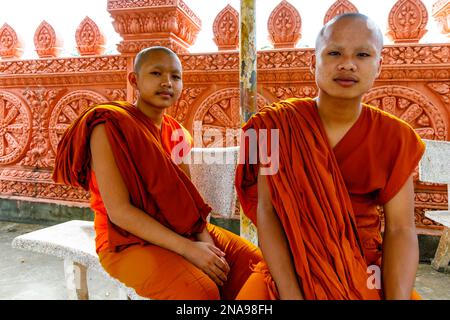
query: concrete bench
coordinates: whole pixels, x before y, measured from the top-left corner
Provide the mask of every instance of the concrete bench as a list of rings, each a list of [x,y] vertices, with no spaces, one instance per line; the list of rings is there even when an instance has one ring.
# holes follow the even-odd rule
[[[424,140],[426,144],[426,150],[424,155],[419,164],[419,179],[424,182],[429,182],[433,183],[446,184],[450,195],[450,142],[444,141]],[[426,211],[425,216],[443,225],[444,227],[434,259],[432,261],[432,266],[436,271],[445,271],[450,261],[450,201],[449,204],[449,211]]]
[[[118,290],[120,299],[146,299],[138,295],[135,291],[109,275],[100,264],[95,249],[95,233],[92,221],[73,220],[45,228],[16,237],[12,242],[12,247],[55,256],[64,260],[64,271],[69,300],[84,300],[89,299],[89,295],[87,283],[87,270],[97,271],[111,281]],[[234,175],[238,157],[239,147],[231,147],[229,148],[193,148],[191,154],[191,159],[194,163],[190,165],[191,178],[207,203],[211,205],[214,213],[229,219],[235,210],[236,195],[234,184]]]

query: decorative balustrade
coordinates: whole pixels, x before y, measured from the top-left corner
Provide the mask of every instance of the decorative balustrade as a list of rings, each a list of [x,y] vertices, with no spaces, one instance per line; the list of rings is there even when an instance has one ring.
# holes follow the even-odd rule
[[[77,47],[80,57],[59,57],[62,42],[53,28],[45,21],[37,28],[34,40],[39,59],[21,60],[22,46],[16,32],[6,23],[0,30],[0,148],[0,198],[50,202],[81,206],[88,206],[88,194],[80,189],[54,184],[50,178],[57,146],[63,132],[81,111],[97,103],[112,100],[133,100],[134,92],[127,83],[127,74],[131,69],[134,54],[144,47],[152,45],[166,45],[178,52],[184,69],[184,89],[178,103],[167,111],[185,125],[194,135],[194,140],[206,147],[224,146],[224,140],[202,135],[205,130],[213,128],[225,135],[226,129],[239,129],[239,93],[238,12],[228,5],[217,16],[213,24],[214,38],[219,52],[204,54],[190,54],[187,49],[193,44],[201,26],[200,19],[180,0],[136,0],[130,1],[108,0],[108,10],[114,20],[114,27],[124,40],[118,44],[119,55],[102,55],[104,48],[104,37],[96,23],[87,17],[81,22],[76,32]],[[389,17],[389,33],[395,44],[383,48],[383,69],[373,88],[364,96],[364,101],[396,115],[413,126],[420,136],[427,139],[450,140],[450,43],[422,44],[417,43],[424,34],[428,14],[420,0],[399,0],[393,7]],[[288,1],[280,1],[268,20],[269,35],[275,49],[258,51],[258,107],[289,97],[313,97],[318,90],[308,66],[314,49],[294,47],[301,37],[302,22],[300,13]],[[444,188],[438,185],[416,182],[416,223],[422,233],[436,233],[440,229],[422,215],[425,209],[445,209],[449,198]],[[432,14],[442,27],[442,32],[449,35],[450,0],[440,0],[434,5]],[[324,22],[343,12],[358,12],[357,8],[348,0],[337,0],[326,13]],[[227,141],[235,146],[237,138]]]

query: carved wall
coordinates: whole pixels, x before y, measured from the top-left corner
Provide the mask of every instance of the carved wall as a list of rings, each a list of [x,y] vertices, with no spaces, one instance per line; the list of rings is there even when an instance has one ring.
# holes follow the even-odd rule
[[[178,103],[167,111],[193,132],[195,122],[202,123],[203,129],[212,128],[220,132],[239,127],[239,55],[236,49],[239,44],[236,37],[236,10],[228,6],[221,11],[214,22],[214,30],[219,52],[204,54],[186,54],[202,24],[182,0],[109,0],[108,5],[116,29],[124,39],[118,46],[122,54],[102,56],[103,37],[100,30],[90,18],[84,19],[75,33],[80,57],[67,58],[58,57],[59,39],[51,26],[44,21],[36,30],[35,44],[41,58],[33,60],[20,60],[21,46],[15,31],[7,24],[0,29],[0,142],[0,197],[61,203],[82,206],[88,206],[88,194],[82,190],[52,183],[50,178],[57,146],[63,132],[83,109],[103,101],[133,99],[134,94],[127,82],[127,73],[131,70],[133,55],[143,47],[156,43],[170,46],[179,52],[184,70],[184,89]],[[411,23],[410,17],[424,19],[428,16],[420,2],[410,0],[396,2],[391,13],[390,31],[397,44],[385,46],[383,53],[384,63],[382,72],[375,85],[364,97],[364,101],[396,115],[412,125],[422,138],[450,141],[450,43],[438,44],[418,44],[416,40],[424,34],[423,23]],[[288,97],[313,97],[318,93],[309,65],[313,49],[293,48],[301,36],[301,16],[288,1],[280,1],[267,22],[275,49],[258,52],[258,107]],[[418,182],[416,173],[416,222],[421,233],[436,233],[441,229],[423,216],[424,209],[445,209],[449,198],[445,188],[439,185]],[[356,12],[357,8],[348,0],[337,0],[324,16],[324,22],[343,12]],[[236,140],[225,141],[202,136],[199,141],[207,147],[237,144]],[[433,16],[442,20],[442,13],[450,7],[450,0],[440,1],[434,7]],[[171,12],[166,21],[157,15],[159,6]]]

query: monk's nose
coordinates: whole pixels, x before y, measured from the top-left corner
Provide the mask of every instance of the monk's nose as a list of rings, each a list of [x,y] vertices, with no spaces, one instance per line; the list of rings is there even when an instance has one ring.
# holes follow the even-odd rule
[[[339,64],[338,67],[339,71],[356,71],[356,66],[352,61],[348,60]]]
[[[163,87],[170,88],[172,87],[172,83],[170,79],[171,78],[166,78],[162,80],[161,85]]]

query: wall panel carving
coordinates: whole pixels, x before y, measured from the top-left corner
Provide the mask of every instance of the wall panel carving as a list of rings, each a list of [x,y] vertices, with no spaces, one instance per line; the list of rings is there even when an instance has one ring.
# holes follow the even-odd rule
[[[182,0],[108,0],[108,10],[113,18],[114,27],[124,40],[117,45],[121,55],[99,55],[102,43],[98,28],[92,20],[83,21],[77,34],[77,46],[87,50],[82,53],[97,56],[65,57],[46,57],[44,51],[54,47],[51,27],[45,24],[37,29],[42,58],[31,60],[17,60],[22,51],[18,35],[6,23],[0,30],[0,169],[0,197],[73,204],[87,206],[89,194],[81,189],[54,184],[50,179],[57,145],[63,132],[81,111],[97,103],[112,100],[133,100],[133,92],[127,84],[127,75],[132,65],[134,54],[142,48],[153,45],[169,46],[179,53],[184,70],[183,76],[184,88],[178,103],[167,111],[192,131],[196,120],[204,125],[202,133],[207,129],[214,129],[223,136],[228,129],[239,129],[239,52],[235,51],[189,54],[186,50],[194,43],[202,22]],[[400,117],[412,125],[423,138],[450,140],[450,43],[418,44],[419,39],[426,33],[425,26],[428,16],[419,0],[399,0],[392,8],[389,21],[390,33],[396,43],[383,48],[383,70],[375,86],[363,99],[368,102]],[[289,97],[314,97],[317,93],[314,77],[309,68],[313,48],[293,48],[301,36],[301,19],[297,9],[286,1],[281,1],[269,22],[275,47],[284,48],[257,52],[258,107]],[[443,186],[418,182],[416,172],[415,179],[416,224],[424,233],[441,229],[423,216],[423,210],[442,209],[447,208],[448,194]],[[236,10],[228,8],[217,17],[216,36],[220,49],[232,50],[237,48],[235,33],[237,29]],[[342,12],[356,12],[357,8],[349,0],[337,0],[330,8],[325,16],[325,21]],[[448,22],[450,0],[439,0],[433,8],[433,16],[439,21]],[[232,135],[220,141],[212,136],[202,136],[202,146],[236,145],[236,138]]]

